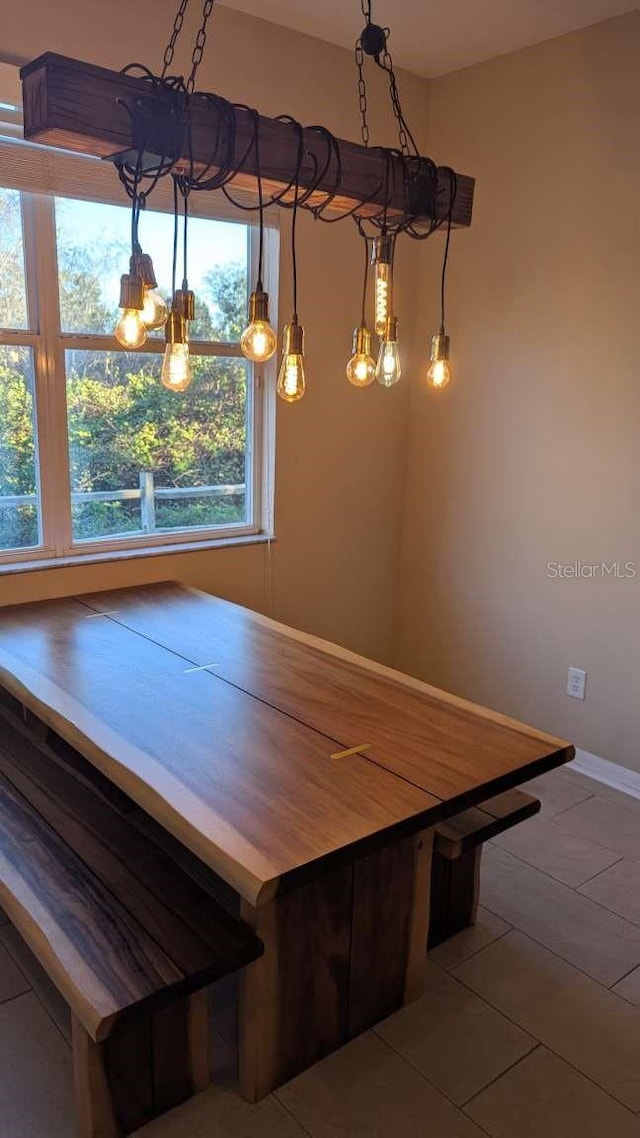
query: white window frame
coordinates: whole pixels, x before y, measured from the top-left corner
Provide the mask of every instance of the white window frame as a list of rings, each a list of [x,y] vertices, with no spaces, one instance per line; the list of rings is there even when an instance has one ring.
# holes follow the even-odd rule
[[[122,351],[114,337],[62,333],[60,326],[55,215],[55,196],[67,196],[62,188],[57,195],[36,193],[21,188],[24,251],[29,330],[23,331],[0,330],[0,346],[27,346],[33,352],[37,480],[41,545],[0,551],[0,567],[37,562],[124,558],[136,551],[143,553],[202,548],[273,536],[273,508],[275,452],[275,357],[265,365],[247,364],[249,377],[246,467],[247,471],[247,522],[226,526],[194,527],[97,539],[73,540],[66,398],[65,349]],[[277,276],[279,237],[274,217],[269,214],[265,234],[265,285],[271,296],[272,321],[277,328]],[[238,344],[191,341],[192,355],[243,358]],[[257,275],[258,229],[248,224],[250,288]],[[238,214],[225,204],[211,219],[239,221]],[[157,354],[162,345],[149,339],[139,353]],[[93,200],[89,188],[82,200]],[[150,209],[158,208],[151,198]]]

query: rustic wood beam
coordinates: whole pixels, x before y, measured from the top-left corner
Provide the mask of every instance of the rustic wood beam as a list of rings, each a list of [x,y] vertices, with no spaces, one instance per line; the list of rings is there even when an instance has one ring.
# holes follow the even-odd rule
[[[150,84],[140,77],[124,74],[48,52],[22,68],[25,139],[106,159],[132,148],[132,123],[124,105],[133,109],[137,101],[150,99]],[[408,212],[404,165],[400,159],[392,159],[388,188],[385,181],[385,160],[380,150],[338,140],[342,167],[339,177],[337,158],[329,149],[326,135],[314,128],[304,128],[304,160],[300,173],[301,191],[316,185],[308,204],[323,205],[340,186],[326,210],[335,214],[359,207],[357,211],[362,218],[379,214],[388,193],[390,213],[396,215]],[[299,136],[294,124],[259,116],[260,164],[265,196],[286,190],[296,166]],[[192,113],[192,145],[195,171],[200,171],[213,160],[212,173],[222,163],[226,145],[224,114],[218,105],[195,98]],[[239,169],[229,186],[256,192],[256,149],[251,145],[255,127],[251,112],[234,106],[234,165]],[[452,223],[457,227],[468,227],[471,223],[475,179],[458,173]],[[445,219],[449,211],[450,180],[446,169],[438,168],[438,197],[434,209],[436,218]],[[425,210],[419,211],[419,220],[431,222],[425,199]]]

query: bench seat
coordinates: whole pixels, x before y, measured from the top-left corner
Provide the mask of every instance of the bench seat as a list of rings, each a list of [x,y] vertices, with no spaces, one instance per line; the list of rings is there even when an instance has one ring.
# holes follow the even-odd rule
[[[501,794],[438,824],[435,830],[432,868],[429,940],[427,945],[431,949],[475,922],[478,901],[481,849],[485,842],[539,812],[541,801],[526,792],[516,789]]]
[[[125,804],[96,778],[83,777],[81,755],[73,766],[43,741],[36,740],[3,716],[0,720],[0,905],[71,1007],[73,1022],[74,1056],[80,1134],[128,1134],[208,1082],[206,986],[254,961],[263,953],[262,943],[134,823]],[[99,1116],[111,1108],[99,1102],[108,1093],[113,1115],[107,1126]],[[148,1071],[139,1055],[156,1053]]]

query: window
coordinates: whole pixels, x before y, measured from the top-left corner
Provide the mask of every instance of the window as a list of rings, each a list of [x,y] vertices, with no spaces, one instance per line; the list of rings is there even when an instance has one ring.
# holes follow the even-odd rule
[[[0,187],[0,561],[10,562],[187,543],[255,534],[269,529],[268,472],[271,460],[267,423],[273,386],[240,354],[239,339],[246,320],[247,295],[253,275],[254,229],[243,222],[192,216],[189,232],[189,281],[197,296],[196,318],[191,328],[192,385],[182,395],[168,391],[159,383],[164,342],[162,333],[151,335],[141,350],[126,353],[112,336],[118,311],[119,279],[128,264],[131,216],[127,206]],[[170,295],[173,220],[170,213],[146,210],[141,219],[140,236],[145,250],[152,254],[161,292]]]

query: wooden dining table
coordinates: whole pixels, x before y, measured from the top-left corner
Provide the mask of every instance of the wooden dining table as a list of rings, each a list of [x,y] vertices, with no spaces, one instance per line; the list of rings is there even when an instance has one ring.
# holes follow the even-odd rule
[[[433,829],[438,822],[570,760],[574,752],[568,743],[249,610],[173,581],[0,608],[0,685],[125,793],[151,820],[227,884],[244,919],[265,944],[265,955],[242,972],[240,984],[239,1027],[240,1086],[251,1102],[422,993],[425,970]]]

